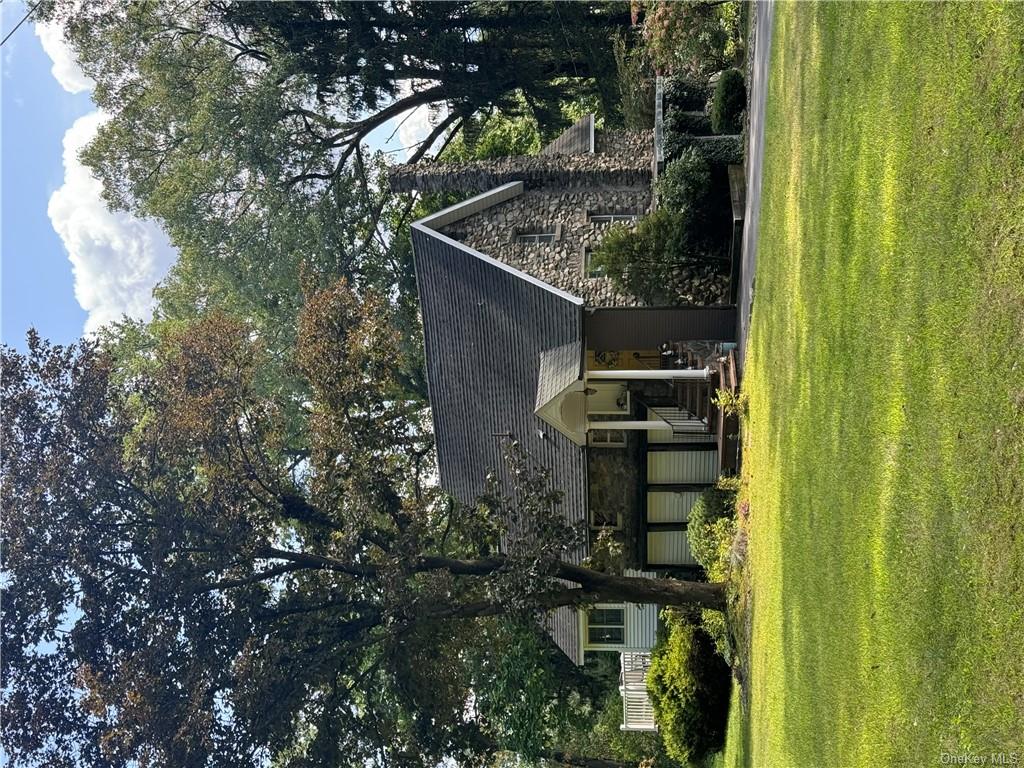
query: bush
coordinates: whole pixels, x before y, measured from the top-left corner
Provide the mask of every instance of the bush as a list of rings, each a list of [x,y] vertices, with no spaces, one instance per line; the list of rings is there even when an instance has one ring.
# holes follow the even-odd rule
[[[746,107],[746,90],[742,74],[737,69],[728,69],[722,73],[716,85],[712,101],[711,116],[711,122],[712,130],[718,134],[732,134],[739,133],[742,127],[742,115]]]
[[[684,111],[676,109],[666,111],[664,129],[667,134],[707,135],[713,132],[710,117],[703,111]]]
[[[724,172],[716,171],[696,149],[691,148],[681,152],[678,158],[668,163],[658,182],[659,207],[674,213],[679,217],[680,235],[683,239],[680,245],[687,252],[708,259],[725,259],[732,221],[727,177]]]
[[[635,230],[625,226],[616,226],[609,229],[592,255],[593,264],[603,268],[603,272],[621,289],[652,305],[673,303],[675,295],[668,279],[673,267],[679,263],[684,249],[684,237],[678,217],[663,209],[641,219]]]
[[[743,160],[743,146],[741,138],[736,135],[723,135],[701,136],[683,133],[666,132],[664,144],[665,159],[670,160],[680,157],[685,150],[692,149],[698,152],[705,160],[713,165],[740,164]]]
[[[736,535],[737,527],[735,516],[736,492],[739,482],[732,478],[722,478],[716,487],[706,491],[691,509],[687,529],[691,550],[695,559],[704,569],[709,581],[719,582],[729,579],[731,547]],[[701,625],[714,642],[716,650],[727,662],[731,661],[733,653],[732,645],[724,614],[717,611],[703,610],[701,614]]]
[[[721,565],[727,565],[728,548],[735,533],[735,507],[736,491],[727,485],[734,482],[727,478],[713,488],[708,490],[695,502],[690,511],[687,529],[691,550],[695,559],[704,567],[712,580],[721,580],[725,575],[722,571]]]
[[[692,78],[681,75],[675,75],[665,79],[663,94],[663,105],[666,111],[704,111],[712,95],[712,90],[704,78]]]
[[[647,683],[656,721],[669,756],[684,764],[698,763],[723,746],[726,727],[731,683],[729,667],[715,651],[711,639],[703,629],[690,623],[678,612],[664,612],[668,632],[654,648]]]
[[[653,306],[680,303],[716,303],[722,300],[722,282],[714,277],[725,273],[727,261],[705,245],[706,233],[686,229],[689,225],[686,216],[677,211],[661,208],[654,213],[642,219],[634,230],[625,225],[610,228],[592,255],[593,265],[600,267],[618,288]]]
[[[645,765],[651,768],[678,768],[675,762],[669,758],[662,742],[657,733],[651,732],[625,731],[620,728],[623,714],[623,703],[618,689],[619,653],[599,652],[595,655],[609,658],[609,662],[614,664],[615,680],[606,697],[599,702],[586,718],[580,721],[577,726],[562,732],[554,742],[553,747],[571,754],[600,756],[635,765]]]

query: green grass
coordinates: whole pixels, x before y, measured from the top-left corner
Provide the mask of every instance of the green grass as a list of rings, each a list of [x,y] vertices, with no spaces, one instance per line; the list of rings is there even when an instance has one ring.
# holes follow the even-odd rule
[[[744,718],[735,712],[724,764],[774,768],[941,765],[941,753],[1024,752],[1024,45],[1024,5],[827,4],[779,4],[775,11],[756,297],[745,384],[750,400],[745,465],[751,503],[749,561],[753,611],[750,657],[751,704]]]

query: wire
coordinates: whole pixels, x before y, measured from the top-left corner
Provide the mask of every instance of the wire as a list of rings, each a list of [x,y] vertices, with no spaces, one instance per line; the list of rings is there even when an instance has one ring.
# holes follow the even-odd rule
[[[2,47],[8,40],[29,17],[38,5],[40,4],[41,0],[37,0],[37,2],[33,4],[21,19],[0,42],[0,47]]]

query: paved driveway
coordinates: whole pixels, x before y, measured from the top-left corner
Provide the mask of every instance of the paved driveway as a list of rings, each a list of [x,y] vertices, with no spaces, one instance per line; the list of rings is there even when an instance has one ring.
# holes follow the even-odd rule
[[[749,132],[746,159],[746,184],[747,192],[741,261],[740,284],[737,301],[739,315],[738,356],[737,360],[739,368],[743,369],[753,298],[761,197],[763,155],[764,145],[764,123],[768,70],[771,43],[774,0],[760,0],[755,3],[755,16],[752,69],[749,86],[750,97],[749,112]]]

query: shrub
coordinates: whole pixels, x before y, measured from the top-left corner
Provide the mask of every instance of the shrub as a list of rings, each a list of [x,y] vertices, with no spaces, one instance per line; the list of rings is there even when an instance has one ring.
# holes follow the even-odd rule
[[[715,274],[724,274],[726,262],[704,245],[705,233],[688,231],[686,217],[679,212],[662,208],[640,221],[634,230],[624,225],[610,228],[592,255],[593,262],[621,290],[635,296],[649,305],[665,305],[683,301],[691,303],[715,303],[722,299],[722,280],[715,280]]]
[[[664,150],[666,159],[670,160],[680,157],[685,150],[694,149],[708,162],[714,165],[737,164],[743,162],[743,146],[741,138],[736,135],[725,135],[699,136],[683,133],[666,133],[664,143]]]
[[[709,581],[721,582],[729,579],[730,565],[730,556],[737,529],[735,514],[736,493],[738,481],[732,478],[722,478],[715,487],[705,492],[691,509],[687,528],[690,546],[694,557],[704,569]],[[733,656],[733,647],[724,613],[704,609],[701,613],[701,625],[713,641],[716,649],[725,661],[730,662]]]
[[[668,632],[654,648],[647,683],[656,720],[668,755],[684,764],[697,763],[722,747],[727,723],[730,685],[729,667],[715,651],[711,639],[703,629],[690,623],[678,612],[664,612]]]
[[[721,580],[725,578],[728,564],[728,550],[735,533],[735,508],[736,490],[728,486],[735,482],[730,479],[723,479],[715,487],[708,490],[695,502],[690,511],[687,529],[690,546],[694,557],[704,568],[711,580]]]
[[[693,78],[682,75],[674,75],[666,79],[664,84],[663,99],[664,108],[668,111],[705,111],[712,94],[712,90],[705,78]]]
[[[746,107],[746,91],[742,74],[737,69],[728,69],[722,73],[716,85],[712,101],[711,116],[711,125],[714,132],[720,134],[732,134],[739,133],[742,127],[742,115]]]
[[[603,268],[604,273],[621,289],[651,304],[672,303],[675,297],[668,279],[673,267],[679,263],[683,252],[684,239],[678,217],[663,209],[643,218],[634,230],[626,226],[611,227],[591,256],[593,263]]]
[[[703,111],[686,111],[673,109],[666,112],[664,129],[667,134],[707,135],[712,132],[711,118]]]
[[[659,207],[678,215],[681,241],[679,245],[688,253],[708,259],[725,259],[731,224],[731,208],[726,174],[720,170],[716,171],[696,149],[690,148],[681,152],[678,158],[668,163],[658,182]]]

